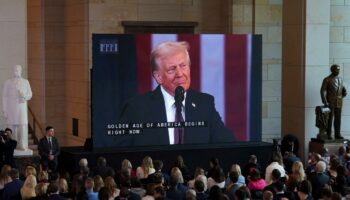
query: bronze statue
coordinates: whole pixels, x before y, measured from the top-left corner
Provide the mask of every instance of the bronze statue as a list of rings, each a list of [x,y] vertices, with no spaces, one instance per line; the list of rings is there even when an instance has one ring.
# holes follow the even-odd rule
[[[340,131],[341,125],[341,111],[342,107],[343,97],[345,97],[347,93],[345,88],[343,85],[343,81],[339,76],[340,66],[335,64],[331,66],[331,74],[325,78],[324,78],[320,92],[321,94],[322,103],[326,106],[330,108],[330,111],[328,120],[327,133],[328,139],[333,139],[332,136],[332,131],[333,117],[334,119],[334,125],[335,139],[344,139],[341,135]]]

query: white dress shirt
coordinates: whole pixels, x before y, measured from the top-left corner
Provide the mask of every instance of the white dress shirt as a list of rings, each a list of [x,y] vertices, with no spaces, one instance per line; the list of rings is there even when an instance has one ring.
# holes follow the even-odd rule
[[[175,100],[173,96],[171,95],[161,86],[161,91],[164,99],[165,105],[166,114],[167,118],[167,122],[175,122],[175,112],[176,114]],[[168,128],[169,142],[169,144],[174,144],[174,128]],[[182,102],[183,105],[182,112],[183,119],[185,120],[185,113],[184,109],[185,107],[186,91],[184,95],[184,99]]]

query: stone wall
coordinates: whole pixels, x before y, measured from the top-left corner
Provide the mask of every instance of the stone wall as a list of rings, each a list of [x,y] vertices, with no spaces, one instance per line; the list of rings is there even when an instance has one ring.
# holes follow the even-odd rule
[[[263,57],[262,82],[262,141],[272,142],[272,138],[281,138],[281,74],[282,52],[282,0],[255,0],[255,34],[263,34],[263,46],[262,53]]]
[[[2,110],[2,94],[4,83],[9,78],[13,77],[13,66],[17,64],[22,65],[23,69],[22,76],[26,78],[27,76],[27,39],[26,8],[27,6],[26,1],[20,0],[0,0],[0,129],[6,128],[6,125]]]
[[[261,34],[263,39],[262,51],[263,55],[262,70],[262,139],[264,141],[271,142],[273,138],[281,138],[281,74],[282,52],[282,0],[233,0],[232,19],[232,32],[236,34],[247,34],[252,33],[257,34]]]
[[[330,25],[330,42],[329,49],[330,59],[329,64],[339,64],[341,67],[340,76],[343,77],[345,86],[346,86],[348,92],[348,96],[344,100],[343,108],[342,113],[342,126],[341,130],[344,135],[348,138],[350,137],[350,123],[348,123],[350,120],[350,13],[350,0],[331,0]],[[328,71],[326,75],[331,72]]]

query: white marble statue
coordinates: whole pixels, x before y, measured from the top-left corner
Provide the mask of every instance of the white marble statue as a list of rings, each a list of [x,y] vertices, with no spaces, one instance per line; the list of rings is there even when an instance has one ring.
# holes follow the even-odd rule
[[[28,149],[28,124],[27,105],[27,101],[31,99],[32,95],[31,88],[29,82],[25,79],[21,77],[22,71],[22,66],[17,64],[14,68],[14,77],[10,79],[6,80],[3,90],[3,112],[6,119],[7,126],[13,130],[12,138],[17,141],[17,150],[24,150]]]

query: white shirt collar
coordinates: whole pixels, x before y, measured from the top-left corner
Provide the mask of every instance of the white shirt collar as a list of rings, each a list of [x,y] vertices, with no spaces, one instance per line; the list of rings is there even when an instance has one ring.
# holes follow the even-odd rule
[[[161,92],[162,92],[165,103],[166,110],[171,109],[172,109],[175,102],[175,101],[174,97],[167,92],[163,87],[161,84],[160,88],[161,86]],[[186,95],[187,93],[186,91],[184,94],[184,100],[182,102],[183,106],[185,106]]]

